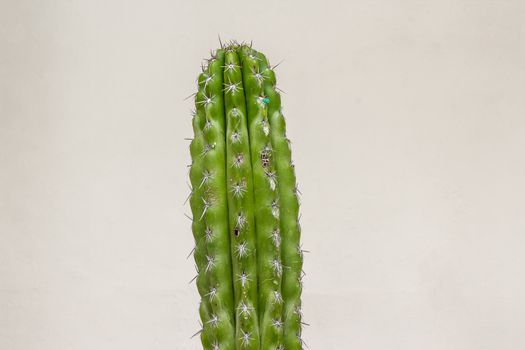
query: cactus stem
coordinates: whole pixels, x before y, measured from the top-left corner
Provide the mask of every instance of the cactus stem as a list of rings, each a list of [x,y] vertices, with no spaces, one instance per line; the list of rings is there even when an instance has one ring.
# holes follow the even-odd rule
[[[192,210],[195,247],[190,254],[194,256],[197,270],[196,283],[201,299],[199,307],[202,329],[199,333],[204,350],[301,350],[304,343],[301,338],[301,326],[305,324],[295,312],[299,310],[303,275],[302,268],[303,251],[300,246],[299,199],[300,192],[296,181],[280,98],[273,69],[277,68],[283,61],[272,67],[264,56],[252,48],[252,43],[223,42],[218,34],[220,48],[201,64],[202,71],[197,80],[198,92],[194,94],[196,111],[192,112],[193,139],[189,138],[192,161],[189,170],[191,184],[188,199]]]

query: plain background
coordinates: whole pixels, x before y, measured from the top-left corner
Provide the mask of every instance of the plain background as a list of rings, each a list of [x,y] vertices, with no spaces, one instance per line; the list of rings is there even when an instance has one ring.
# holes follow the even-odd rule
[[[182,100],[194,91],[200,64],[221,39],[251,40],[274,64],[284,59],[277,72],[284,105],[302,197],[303,245],[309,251],[305,264],[304,314],[309,325],[303,335],[310,349],[411,350],[513,350],[525,348],[525,9],[524,1],[453,0],[431,1],[152,1],[2,1],[0,12],[0,350],[79,350],[200,349],[199,339],[189,337],[199,329],[196,287],[188,284],[194,275],[193,261],[185,258],[192,248],[191,224],[182,214],[191,212],[183,203],[188,194],[187,173],[191,101]]]

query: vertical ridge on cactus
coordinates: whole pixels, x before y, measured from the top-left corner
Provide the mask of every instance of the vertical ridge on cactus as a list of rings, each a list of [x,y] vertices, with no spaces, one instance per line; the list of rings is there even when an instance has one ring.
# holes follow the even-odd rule
[[[243,348],[258,349],[259,335],[259,328],[257,314],[257,273],[254,208],[253,191],[253,177],[252,172],[245,99],[240,62],[240,58],[235,50],[228,50],[225,54],[224,82],[225,81],[224,93],[226,104],[227,175],[228,179],[226,185],[229,189],[228,203],[231,238],[231,247],[233,267],[235,303],[236,309],[236,336],[237,348]]]
[[[219,350],[245,349],[250,350],[302,350],[301,327],[302,252],[300,248],[300,231],[298,221],[299,202],[297,196],[295,172],[291,160],[290,144],[285,134],[285,124],[281,109],[280,97],[275,87],[275,75],[265,56],[245,44],[231,42],[217,50],[208,61],[198,79],[199,90],[195,96],[195,113],[193,117],[194,137],[190,145],[192,164],[190,170],[191,190],[190,201],[193,217],[192,229],[195,241],[194,257],[197,268],[197,288],[201,298],[199,309],[202,326],[200,337],[204,349]]]
[[[257,255],[259,287],[259,318],[261,333],[261,349],[274,349],[281,345],[282,335],[282,327],[277,326],[282,318],[282,303],[275,297],[276,293],[281,294],[281,282],[282,270],[279,246],[275,246],[271,239],[271,233],[279,228],[279,221],[278,194],[274,178],[269,174],[275,174],[275,169],[273,157],[268,118],[263,86],[259,69],[259,58],[255,50],[243,46],[241,51],[243,79],[248,109],[248,118],[253,177],[255,190],[254,197],[257,244]]]
[[[281,111],[281,105],[280,96],[275,87],[276,81],[274,72],[270,69],[266,69],[268,65],[266,58],[261,55],[260,68],[264,73],[264,91],[269,101],[267,106],[271,133],[271,141],[274,152],[275,165],[277,170],[279,197],[281,206],[280,217],[280,227],[282,234],[282,242],[281,253],[282,263],[287,268],[283,270],[282,293],[284,301],[284,308],[283,312],[284,320],[284,349],[302,349],[301,330],[301,302],[300,298],[302,286],[301,276],[303,259],[300,244],[300,227],[298,222],[299,206],[297,187],[294,169],[291,159],[291,149],[289,140],[286,138],[285,121]]]
[[[201,297],[201,301],[199,309],[201,320],[203,323],[203,329],[201,333],[201,339],[204,349],[210,349],[210,344],[208,328],[207,324],[211,317],[211,307],[208,298],[206,298],[209,288],[208,282],[204,268],[206,264],[207,249],[205,243],[205,227],[202,221],[193,219],[192,226],[195,242],[195,247],[193,252],[198,274],[196,280],[198,290]],[[203,194],[202,187],[199,183],[204,169],[203,158],[198,156],[204,151],[204,138],[202,134],[203,115],[201,111],[195,111],[193,118],[194,137],[190,145],[190,151],[193,161],[190,170],[190,179],[192,186],[192,190],[190,198],[190,204],[194,218],[200,217],[203,211],[202,201],[200,199]]]

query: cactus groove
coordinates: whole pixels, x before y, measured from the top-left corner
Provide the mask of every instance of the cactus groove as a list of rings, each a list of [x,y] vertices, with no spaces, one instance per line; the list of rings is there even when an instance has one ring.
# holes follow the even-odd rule
[[[300,245],[299,206],[297,186],[289,141],[286,137],[286,127],[282,112],[280,95],[276,88],[275,74],[265,56],[248,45],[231,42],[212,53],[198,78],[198,91],[195,95],[195,111],[193,115],[194,137],[190,145],[191,158],[190,177],[191,185],[190,204],[193,216],[192,230],[195,241],[193,253],[197,270],[196,283],[201,299],[199,310],[202,326],[200,337],[204,350],[302,350],[301,328],[302,252]]]

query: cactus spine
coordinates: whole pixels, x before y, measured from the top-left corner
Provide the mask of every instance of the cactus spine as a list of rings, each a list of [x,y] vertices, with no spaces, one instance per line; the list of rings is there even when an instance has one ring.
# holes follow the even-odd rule
[[[285,122],[281,111],[280,96],[275,87],[275,75],[265,56],[246,45],[233,42],[219,48],[208,61],[198,79],[199,90],[195,96],[195,112],[193,118],[194,137],[190,146],[192,161],[190,172],[192,190],[190,201],[193,217],[192,229],[195,241],[194,257],[198,273],[196,281],[201,300],[199,311],[202,323],[201,340],[204,350],[293,350],[302,349],[301,326],[302,252],[300,246],[299,209],[296,182],[289,141],[285,135]]]

